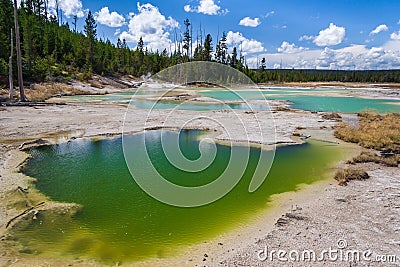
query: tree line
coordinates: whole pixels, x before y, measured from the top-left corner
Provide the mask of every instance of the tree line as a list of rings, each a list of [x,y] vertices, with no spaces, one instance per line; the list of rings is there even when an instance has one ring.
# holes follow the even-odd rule
[[[250,70],[247,74],[255,83],[266,83],[271,82],[275,83],[292,82],[332,82],[330,81],[345,82],[370,83],[400,83],[400,70],[327,70],[305,69],[266,69],[261,67],[256,70]]]
[[[107,39],[98,38],[97,27],[93,14],[89,11],[85,20],[83,32],[78,32],[76,26],[78,17],[74,16],[71,28],[68,22],[60,23],[59,11],[56,15],[50,15],[48,9],[46,0],[22,0],[18,11],[21,45],[23,75],[25,80],[35,82],[50,80],[68,80],[72,78],[88,79],[92,73],[103,75],[132,75],[138,77],[144,75],[156,73],[165,68],[189,61],[216,61],[243,70],[244,57],[240,59],[236,47],[231,55],[227,54],[226,34],[224,34],[217,44],[214,57],[213,41],[210,33],[196,42],[196,47],[193,47],[191,32],[191,23],[187,18],[184,22],[186,30],[180,40],[176,42],[173,51],[152,51],[147,49],[142,38],[139,39],[135,48],[131,48],[127,45],[126,40],[118,40],[116,44]],[[6,85],[7,81],[10,52],[13,43],[10,32],[14,27],[13,4],[11,0],[0,0],[0,61],[0,85]],[[13,58],[13,78],[17,74],[15,58]]]
[[[188,18],[184,22],[184,31],[181,36],[177,36],[172,48],[161,51],[152,51],[147,49],[142,38],[138,40],[136,47],[130,49],[125,40],[118,39],[116,45],[107,39],[98,38],[97,27],[93,14],[89,11],[85,20],[83,32],[78,32],[76,27],[78,18],[74,16],[71,28],[68,22],[63,23],[57,9],[55,15],[50,15],[46,0],[22,0],[18,12],[20,30],[22,65],[22,72],[25,80],[35,82],[50,80],[67,81],[74,78],[86,80],[94,73],[102,75],[131,75],[138,77],[144,75],[157,73],[161,70],[177,64],[192,61],[211,61],[230,66],[248,75],[253,81],[258,82],[341,81],[354,82],[400,82],[400,73],[396,71],[329,71],[307,70],[269,70],[265,69],[266,59],[261,60],[261,68],[253,70],[246,65],[246,61],[239,48],[235,47],[228,53],[227,37],[225,32],[216,38],[215,45],[211,34],[199,34],[194,38],[192,31],[192,26]],[[0,87],[6,87],[9,70],[9,60],[11,48],[15,49],[14,41],[11,32],[14,26],[13,2],[9,0],[0,0]],[[12,58],[13,78],[17,77],[17,66],[16,59]]]

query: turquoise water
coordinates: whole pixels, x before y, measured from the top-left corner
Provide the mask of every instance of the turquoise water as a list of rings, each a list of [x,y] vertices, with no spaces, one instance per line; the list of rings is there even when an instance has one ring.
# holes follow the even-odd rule
[[[135,93],[134,91],[130,91],[132,92],[120,93],[115,93],[103,95],[80,95],[64,97],[64,98],[69,99],[67,100],[71,102],[90,103],[104,103],[111,104],[109,103],[122,104],[128,104],[130,100]]]
[[[200,95],[222,101],[237,101],[260,100],[268,99],[271,100],[286,100],[291,102],[291,107],[297,109],[321,112],[333,112],[356,113],[363,111],[375,111],[381,113],[400,112],[400,100],[382,99],[370,99],[354,97],[347,97],[327,95],[327,96],[317,95],[323,93],[338,93],[346,89],[323,89],[325,88],[309,89],[278,88],[257,90],[251,89],[241,89],[234,91],[230,91],[223,89],[196,88]],[[269,110],[267,104],[251,104],[250,108],[248,104],[238,103],[217,103],[191,102],[165,101],[166,100],[159,101],[155,104],[156,100],[147,100],[142,96],[154,96],[161,92],[158,90],[143,90],[139,89],[131,104],[139,108],[148,109],[171,109],[204,111],[211,110],[225,110],[229,109],[242,110]],[[108,104],[112,103],[119,104],[128,105],[135,92],[119,93],[101,96],[79,96],[69,97],[69,100],[87,103],[103,103]]]
[[[167,205],[157,201],[142,191],[132,178],[127,168],[122,151],[121,138],[97,141],[77,140],[62,144],[29,149],[32,156],[23,172],[38,179],[37,188],[55,201],[80,203],[84,208],[70,220],[64,218],[56,219],[38,214],[38,220],[33,220],[26,228],[15,233],[16,238],[21,242],[26,250],[35,251],[42,255],[51,255],[59,257],[86,258],[98,260],[109,264],[130,262],[155,257],[166,257],[174,255],[188,246],[199,243],[248,223],[267,207],[271,195],[284,192],[296,190],[299,184],[310,183],[326,178],[331,167],[343,157],[344,150],[338,146],[315,142],[293,146],[279,147],[276,152],[275,160],[267,179],[257,191],[249,194],[248,187],[257,164],[260,153],[258,148],[251,148],[249,161],[243,177],[234,189],[223,198],[209,205],[193,208],[180,208]],[[206,184],[216,179],[226,168],[231,153],[241,153],[247,149],[240,146],[227,146],[217,145],[217,156],[211,165],[203,171],[196,173],[182,171],[170,164],[163,153],[161,145],[161,136],[166,135],[172,137],[178,133],[166,131],[153,131],[125,137],[130,142],[141,142],[145,137],[148,141],[147,148],[155,167],[171,182],[186,186],[196,186]],[[199,157],[199,139],[203,134],[198,131],[186,130],[179,134],[179,140],[182,151],[186,157],[193,160]]]
[[[375,111],[381,113],[400,112],[400,100],[376,99],[371,99],[352,97],[325,96],[312,95],[308,92],[304,94],[304,90],[273,90],[275,91],[262,90],[266,99],[273,100],[286,100],[291,102],[291,108],[321,112],[333,112],[356,113],[363,111]],[[202,95],[220,100],[230,101],[231,100],[238,100],[238,96],[231,92],[227,91],[210,91],[206,92],[201,92]],[[251,99],[252,96],[256,97],[256,93],[249,91],[251,92],[244,93]],[[322,92],[314,90],[313,93]]]
[[[127,105],[130,103],[134,106],[144,109],[167,109],[190,110],[202,111],[217,110],[227,110],[232,109],[249,110],[250,108],[247,104],[239,103],[226,103],[228,104],[220,103],[205,103],[183,102],[162,100],[158,101],[152,100],[147,100],[143,98],[134,98],[132,102],[130,102],[135,93],[116,93],[114,94],[103,95],[85,96],[78,96],[68,97],[69,101],[82,103],[93,104],[118,104]],[[268,106],[256,105],[252,105],[253,109],[268,110]],[[144,93],[138,96],[146,95]],[[156,97],[151,95],[149,96]]]
[[[265,99],[263,93],[266,91],[250,89],[248,90],[233,91],[225,90],[201,91],[199,93],[204,96],[219,100],[226,101],[232,101],[253,100],[261,100]]]
[[[221,110],[228,110],[232,109],[237,110],[269,110],[268,104],[251,104],[250,107],[248,103],[222,103],[193,102],[192,101],[186,102],[163,100],[147,100],[142,96],[157,97],[157,92],[159,96],[161,91],[145,90],[138,90],[138,92],[117,93],[104,95],[77,96],[67,97],[69,101],[90,104],[119,104],[126,105],[130,104],[139,108],[146,109],[167,109],[190,110],[200,111]],[[254,91],[250,93],[245,91],[240,93],[241,96],[243,94],[245,100],[251,98],[246,98],[253,96],[253,99],[262,99],[262,93]],[[237,100],[243,100],[243,97],[237,97]]]
[[[266,103],[264,105],[260,104],[237,103],[204,103],[200,102],[196,103],[192,102],[185,102],[181,103],[176,101],[159,101],[156,103],[153,101],[137,100],[131,101],[131,105],[144,109],[167,109],[190,110],[199,111],[222,110],[228,110],[232,109],[237,110],[270,110]]]
[[[286,100],[292,102],[291,107],[297,109],[321,112],[335,112],[352,113],[356,113],[364,111],[373,111],[383,113],[400,112],[400,101],[398,100],[374,99],[370,99],[351,97],[318,96],[304,95],[293,95],[295,96],[272,97],[268,95],[268,99],[279,100]]]

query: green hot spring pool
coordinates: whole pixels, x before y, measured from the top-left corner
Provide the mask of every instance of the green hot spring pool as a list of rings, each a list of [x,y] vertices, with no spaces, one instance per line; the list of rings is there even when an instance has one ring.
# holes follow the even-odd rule
[[[33,155],[22,172],[37,179],[36,187],[54,201],[82,204],[82,210],[71,219],[56,219],[38,214],[38,219],[33,221],[26,227],[15,232],[15,237],[23,245],[25,253],[96,260],[107,263],[127,263],[157,257],[166,257],[175,255],[189,246],[209,240],[219,234],[231,231],[250,222],[267,209],[271,195],[296,190],[300,184],[309,184],[330,176],[331,169],[347,152],[340,146],[313,141],[300,145],[278,147],[273,165],[267,178],[261,187],[253,193],[248,193],[248,187],[260,154],[260,148],[251,148],[249,161],[245,172],[241,180],[233,190],[221,199],[209,205],[193,208],[182,208],[170,206],[157,201],[143,192],[131,177],[123,157],[121,138],[96,141],[85,139],[55,145],[32,148],[28,151]],[[174,183],[189,186],[207,183],[218,177],[227,165],[230,153],[239,152],[245,147],[217,145],[216,158],[209,167],[198,173],[189,173],[179,170],[170,164],[163,153],[160,140],[162,135],[172,136],[177,134],[182,152],[189,159],[199,158],[199,140],[204,133],[193,130],[177,132],[158,130],[124,137],[133,142],[138,142],[146,135],[150,136],[147,146],[155,167],[168,177]]]

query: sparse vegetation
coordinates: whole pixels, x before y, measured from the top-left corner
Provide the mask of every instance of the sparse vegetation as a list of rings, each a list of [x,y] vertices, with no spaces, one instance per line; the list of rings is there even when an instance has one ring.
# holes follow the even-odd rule
[[[326,113],[322,115],[322,118],[327,120],[342,121],[342,117],[337,113]]]
[[[335,129],[335,137],[343,140],[347,142],[356,143],[365,148],[373,149],[398,154],[400,153],[400,114],[396,113],[384,115],[373,113],[365,113],[367,112],[358,114],[359,121],[358,125],[351,125],[342,123]]]
[[[87,93],[71,86],[65,84],[59,83],[55,83],[53,84],[35,84],[30,90],[26,90],[26,96],[29,101],[38,102],[44,101],[52,97],[61,96],[82,95]]]
[[[335,137],[343,140],[347,142],[355,143],[367,149],[362,151],[359,155],[346,163],[351,164],[372,162],[391,167],[397,167],[400,160],[400,114],[396,113],[383,115],[367,112],[358,114],[359,121],[358,124],[352,125],[341,123],[335,130]],[[347,185],[348,181],[353,180],[363,180],[369,178],[369,175],[364,171],[350,167],[349,169],[339,170],[334,177],[339,183],[339,185]]]
[[[397,167],[399,163],[400,159],[400,155],[398,154],[394,154],[388,157],[383,157],[379,155],[372,151],[364,150],[360,153],[361,154],[346,162],[349,164],[363,163],[372,162],[379,164],[385,165],[391,167]]]
[[[278,106],[278,107],[275,108],[276,111],[288,112],[292,111],[290,108]]]
[[[364,171],[358,169],[350,168],[348,169],[342,169],[336,172],[335,176],[334,178],[340,183],[338,184],[345,187],[350,180],[364,180],[369,178],[369,174]]]

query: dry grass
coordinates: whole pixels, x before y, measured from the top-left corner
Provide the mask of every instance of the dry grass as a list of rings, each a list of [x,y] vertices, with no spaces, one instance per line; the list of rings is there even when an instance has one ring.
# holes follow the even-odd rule
[[[383,115],[372,113],[358,113],[359,121],[359,125],[356,127],[343,123],[342,123],[336,128],[334,136],[347,142],[356,143],[363,147],[398,154],[400,153],[400,114],[398,113]]]
[[[337,113],[326,113],[322,115],[322,118],[327,120],[342,121],[342,117]]]
[[[293,110],[292,109],[285,107],[284,107],[279,106],[275,108],[275,111],[289,112]]]
[[[368,162],[372,162],[392,167],[397,167],[400,160],[400,114],[396,113],[393,114],[381,115],[373,113],[358,113],[359,121],[358,126],[341,123],[335,130],[335,137],[343,140],[347,142],[357,143],[361,146],[371,150],[365,150],[351,160],[346,163],[352,164]],[[346,185],[351,180],[361,180],[368,179],[369,175],[365,172],[361,170],[353,168],[340,170],[336,173],[335,178],[339,183],[339,185]],[[371,149],[385,152],[387,156],[378,155],[376,151],[372,151]]]
[[[26,96],[29,101],[35,102],[39,102],[44,101],[52,97],[64,95],[80,95],[87,94],[87,93],[72,86],[60,83],[55,83],[53,84],[36,84],[31,88],[27,88],[25,91]]]
[[[364,150],[357,156],[347,162],[349,164],[363,163],[372,162],[390,167],[397,167],[399,164],[400,160],[400,156],[399,154],[395,154],[389,157],[383,157],[379,155],[378,156],[375,152],[371,151]]]
[[[96,81],[88,81],[90,82],[90,86],[98,89],[103,89],[104,87],[102,84]]]
[[[348,169],[344,169],[338,170],[334,177],[339,183],[339,185],[344,186],[346,186],[349,181],[354,180],[364,180],[369,178],[369,174],[364,171],[358,169],[350,168]]]

